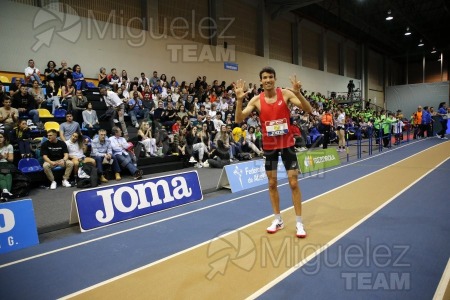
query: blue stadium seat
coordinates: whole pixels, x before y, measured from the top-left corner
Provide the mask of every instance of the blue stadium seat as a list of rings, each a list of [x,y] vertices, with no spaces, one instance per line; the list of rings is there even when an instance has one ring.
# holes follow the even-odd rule
[[[33,158],[23,158],[19,161],[18,166],[18,168],[21,172],[25,174],[29,173],[33,173],[43,171],[43,167],[42,167],[37,159]]]

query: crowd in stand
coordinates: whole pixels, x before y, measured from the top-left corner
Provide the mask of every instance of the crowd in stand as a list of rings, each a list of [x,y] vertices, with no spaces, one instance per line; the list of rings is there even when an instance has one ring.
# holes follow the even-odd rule
[[[137,146],[142,147],[141,157],[179,155],[186,165],[193,164],[197,167],[203,167],[208,159],[218,159],[229,163],[244,157],[263,156],[261,125],[256,111],[242,124],[235,124],[233,83],[215,80],[208,82],[206,76],[198,76],[194,81],[178,81],[175,76],[168,77],[155,71],[148,78],[143,71],[139,77],[130,77],[124,69],[119,73],[113,67],[108,74],[104,67],[99,68],[98,85],[101,100],[108,106],[106,112],[99,117],[85,96],[86,89],[93,88],[93,83],[87,82],[78,63],[71,68],[63,60],[59,68],[54,61],[49,61],[43,75],[35,65],[34,61],[30,59],[23,78],[15,79],[7,93],[2,85],[0,91],[0,119],[6,140],[10,139],[22,159],[36,155],[30,149],[30,125],[40,125],[38,108],[49,107],[53,113],[63,106],[67,110],[66,121],[60,125],[60,131],[47,131],[48,139],[41,145],[44,171],[51,183],[52,190],[57,187],[51,171],[58,166],[66,169],[61,185],[71,186],[68,181],[71,174],[77,175],[79,162],[86,162],[97,165],[100,182],[107,182],[101,165],[112,164],[116,180],[121,180],[120,172],[126,169],[137,179],[142,178],[142,171],[136,168],[136,158],[130,149]],[[327,98],[319,93],[301,91],[313,106],[313,112],[309,114],[294,107],[290,110],[297,151],[305,151],[309,147],[322,145],[324,149],[335,140],[338,144],[338,151],[345,151],[345,132],[350,128],[360,128],[366,137],[372,132],[383,137],[384,146],[388,147],[390,141],[385,137],[392,132],[399,140],[402,130],[409,122],[414,128],[414,137],[420,138],[430,135],[433,114],[438,117],[444,127],[438,136],[445,138],[447,107],[445,102],[441,103],[437,111],[427,107],[421,108],[407,120],[399,110],[396,114],[374,109],[368,105],[363,110],[360,102],[342,106],[336,99]],[[247,101],[263,91],[261,86],[250,83],[248,87]],[[138,128],[136,136],[129,136],[125,119],[128,115],[132,126]],[[106,136],[108,132],[101,128],[99,119],[109,120],[111,138]],[[91,143],[91,150],[87,154],[87,143]],[[82,130],[88,133],[83,136]]]

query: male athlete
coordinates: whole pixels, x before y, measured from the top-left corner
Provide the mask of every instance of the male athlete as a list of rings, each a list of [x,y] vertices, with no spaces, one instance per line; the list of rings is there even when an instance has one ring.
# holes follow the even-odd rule
[[[303,226],[301,215],[301,192],[298,183],[298,165],[294,145],[294,137],[290,128],[290,112],[289,105],[292,104],[306,112],[311,113],[312,109],[309,103],[300,92],[301,85],[296,76],[290,78],[292,85],[292,89],[281,89],[275,87],[276,77],[276,73],[274,69],[270,67],[264,67],[259,74],[261,83],[264,91],[252,98],[247,105],[245,109],[241,109],[243,100],[250,91],[244,91],[245,81],[238,79],[234,89],[236,96],[236,110],[235,119],[237,123],[241,122],[255,110],[259,110],[263,137],[263,147],[265,159],[265,168],[268,179],[269,193],[272,207],[275,218],[272,223],[267,229],[267,233],[274,233],[285,227],[280,212],[280,202],[277,184],[277,171],[278,157],[280,154],[287,173],[290,187],[292,191],[292,201],[294,206],[296,217],[296,236],[300,238],[306,237],[306,233]]]

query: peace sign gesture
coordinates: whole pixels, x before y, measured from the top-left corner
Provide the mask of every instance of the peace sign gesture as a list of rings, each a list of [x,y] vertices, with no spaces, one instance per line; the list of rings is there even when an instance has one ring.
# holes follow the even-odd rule
[[[249,92],[249,91],[244,92],[245,82],[244,80],[240,79],[233,85],[234,87],[234,91],[236,95],[236,99],[238,100],[242,100]]]
[[[292,89],[290,89],[292,92],[297,93],[295,92],[300,92],[302,85],[301,87],[301,82],[298,80],[296,75],[294,73],[293,77],[290,77],[290,80],[292,85]]]

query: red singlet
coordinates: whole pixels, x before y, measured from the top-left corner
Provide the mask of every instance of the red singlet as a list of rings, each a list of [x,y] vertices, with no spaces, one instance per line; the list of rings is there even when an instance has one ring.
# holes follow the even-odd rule
[[[290,128],[290,111],[283,97],[281,88],[276,88],[277,98],[276,102],[270,104],[266,103],[264,93],[260,93],[260,116],[263,140],[263,146],[264,150],[282,149],[294,146],[294,139],[293,134]]]

